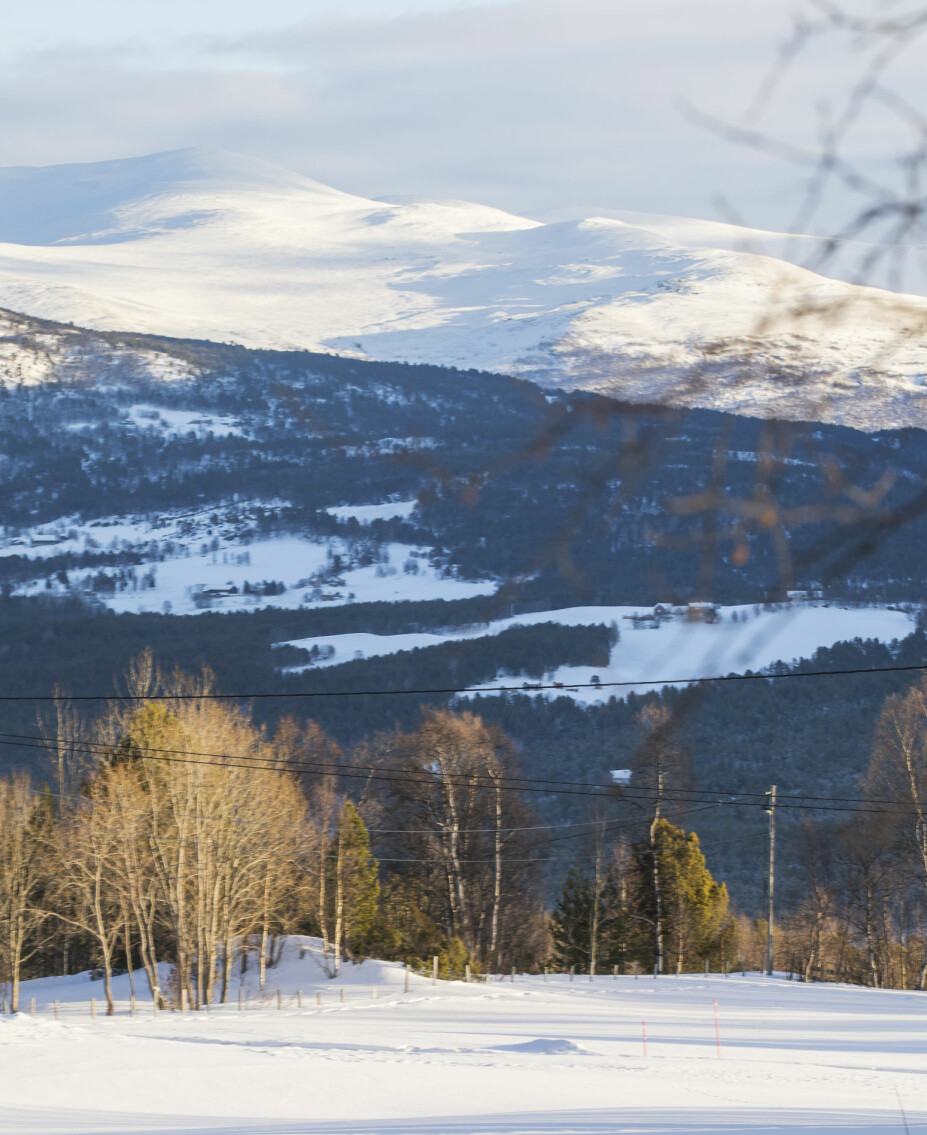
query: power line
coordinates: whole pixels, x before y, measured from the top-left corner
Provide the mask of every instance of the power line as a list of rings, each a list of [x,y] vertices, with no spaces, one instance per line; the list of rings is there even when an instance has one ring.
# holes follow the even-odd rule
[[[374,766],[324,764],[310,761],[291,761],[268,757],[256,757],[219,754],[185,754],[175,750],[149,750],[143,747],[135,750],[147,755],[144,759],[195,766],[232,768],[255,772],[276,772],[312,773],[396,784],[420,784],[432,788],[445,784],[455,787],[482,788],[498,791],[552,795],[574,795],[651,804],[658,798],[655,790],[632,786],[596,785],[592,782],[553,781],[545,778],[515,777],[493,779],[486,774],[438,776],[412,775],[400,769],[380,769]],[[777,808],[798,811],[820,811],[854,814],[909,815],[915,807],[927,807],[927,802],[916,800],[891,800],[869,801],[863,798],[843,798],[846,806],[832,802],[842,799],[793,794],[789,798],[793,803],[778,803]],[[665,803],[691,806],[700,805],[699,811],[722,807],[766,808],[766,794],[745,791],[737,793],[678,789],[659,798]],[[17,735],[0,734],[0,745],[49,751],[49,744],[36,737],[14,740]],[[78,743],[68,742],[72,752],[90,756],[112,755],[113,750],[96,742]],[[512,784],[497,783],[500,779],[513,780]],[[628,791],[638,792],[636,796],[625,795]],[[874,803],[893,807],[872,807]]]
[[[447,695],[509,693],[527,695],[540,691],[556,690],[565,693],[582,689],[630,688],[642,685],[656,687],[718,682],[776,681],[812,677],[838,677],[927,671],[927,663],[877,667],[790,671],[775,673],[755,673],[656,678],[640,678],[600,682],[526,683],[520,686],[479,686],[316,691],[290,691],[231,693],[109,694],[0,695],[0,703],[32,702],[37,703],[77,702],[248,701],[278,699],[301,699]]]
[[[187,758],[196,757],[225,761],[232,759],[253,762],[255,766],[273,769],[312,766],[311,771],[324,772],[346,776],[355,771],[367,773],[375,770],[375,766],[333,761],[328,762],[306,758],[295,760],[270,756],[208,752],[186,749],[180,750],[138,745],[131,741],[129,753],[154,754]],[[0,732],[1,743],[16,744],[20,742],[38,743],[22,745],[49,751],[63,744],[71,751],[91,755],[112,756],[115,748],[105,743],[77,736],[62,739],[46,738],[39,735]],[[456,778],[470,784],[476,779],[488,787],[504,787],[503,782],[511,782],[518,788],[527,783],[533,784],[604,789],[613,788],[614,784],[596,781],[565,780],[556,778],[519,775],[492,775],[487,774],[459,774]],[[700,803],[707,794],[714,803],[718,794],[711,790],[696,790],[681,788],[677,792],[696,798]],[[646,786],[622,786],[622,792],[642,795],[646,800],[656,791]],[[740,792],[733,795],[765,798],[765,793]],[[456,777],[452,774],[441,778],[454,782]],[[402,774],[402,769],[388,769],[391,773]]]

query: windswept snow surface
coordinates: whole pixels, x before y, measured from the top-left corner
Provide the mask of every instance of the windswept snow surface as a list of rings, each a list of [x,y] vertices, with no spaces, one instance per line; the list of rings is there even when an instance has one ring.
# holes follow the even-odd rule
[[[804,603],[767,610],[752,606],[719,607],[717,623],[691,622],[681,614],[652,629],[635,629],[634,616],[644,613],[640,607],[582,607],[526,614],[438,634],[425,633],[384,635],[358,633],[293,640],[290,645],[306,649],[332,647],[334,653],[315,664],[331,666],[359,657],[383,656],[444,643],[495,635],[512,627],[551,622],[569,626],[615,624],[620,634],[607,667],[562,667],[545,675],[545,684],[563,683],[562,689],[540,691],[544,697],[566,696],[588,705],[613,695],[641,693],[690,678],[708,677],[759,669],[778,661],[790,662],[812,656],[818,648],[857,638],[888,642],[906,637],[914,628],[913,618],[905,612],[878,607],[856,608]],[[521,685],[523,676],[500,673],[491,685]],[[607,689],[570,688],[589,684],[596,675]],[[634,684],[608,688],[607,682]]]
[[[525,976],[470,985],[415,976],[404,993],[402,966],[370,960],[330,981],[321,973],[316,941],[292,939],[262,998],[247,974],[241,1013],[235,984],[228,1004],[203,1013],[153,1015],[140,973],[137,1016],[129,1017],[127,976],[117,978],[117,1014],[90,1020],[90,996],[102,1007],[102,983],[84,975],[25,983],[23,997],[36,997],[36,1016],[0,1017],[0,1129],[7,1135],[193,1135],[649,1135],[826,1132],[830,1135],[884,1135],[927,1130],[927,1003],[920,993],[792,982],[757,975],[588,978]],[[718,1001],[722,1056],[717,1057],[713,1002]],[[646,1020],[647,1056],[641,1043]]]
[[[583,387],[638,400],[707,406],[749,414],[836,421],[865,428],[927,424],[926,365],[927,300],[843,283],[767,255],[718,247],[686,230],[632,224],[609,216],[544,224],[475,203],[402,198],[373,200],[345,193],[275,166],[226,151],[191,149],[94,164],[0,169],[0,307],[86,327],[235,342],[257,348],[304,348],[376,359],[419,362],[520,374],[556,386]],[[33,382],[43,370],[39,358],[13,342],[0,351],[0,367]]]

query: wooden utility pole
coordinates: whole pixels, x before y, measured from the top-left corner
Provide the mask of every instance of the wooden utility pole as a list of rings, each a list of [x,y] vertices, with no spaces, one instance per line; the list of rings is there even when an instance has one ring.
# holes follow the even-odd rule
[[[769,817],[769,852],[768,875],[768,908],[767,961],[766,972],[768,976],[772,976],[774,967],[773,942],[774,916],[775,851],[775,816],[777,787],[773,785],[767,794],[769,803],[766,809]]]

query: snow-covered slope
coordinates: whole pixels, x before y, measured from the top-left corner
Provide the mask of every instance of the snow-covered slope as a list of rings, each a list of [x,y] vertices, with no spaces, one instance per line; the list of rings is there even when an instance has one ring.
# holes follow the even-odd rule
[[[596,218],[545,225],[480,205],[456,201],[372,200],[347,194],[265,163],[221,151],[186,150],[98,164],[0,170],[0,307],[98,329],[137,331],[237,342],[254,347],[307,348],[388,360],[417,361],[517,373],[556,385],[585,387],[636,399],[720,407],[747,413],[833,420],[864,427],[927,423],[922,346],[927,336],[927,300],[854,287],[763,255],[701,247],[620,220]]]
[[[788,1135],[810,1130],[835,1135],[884,1135],[927,1130],[924,1036],[927,1023],[923,993],[792,982],[759,974],[578,979],[522,975],[484,983],[437,982],[413,973],[406,993],[401,965],[369,960],[327,981],[319,964],[317,939],[291,939],[280,965],[269,971],[263,996],[257,992],[253,969],[244,979],[240,1012],[237,975],[229,1004],[202,1013],[153,1013],[143,975],[136,973],[137,1014],[130,1017],[129,976],[116,977],[117,1015],[90,1017],[90,997],[101,1007],[102,983],[82,974],[23,983],[24,1005],[35,997],[36,1015],[0,1016],[0,1127],[6,1135],[410,1135],[705,1135]]]

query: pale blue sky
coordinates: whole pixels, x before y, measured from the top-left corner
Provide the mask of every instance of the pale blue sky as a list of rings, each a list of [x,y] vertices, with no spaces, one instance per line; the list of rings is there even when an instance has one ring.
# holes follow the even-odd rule
[[[384,19],[494,6],[508,0],[315,0],[265,0],[261,3],[243,0],[159,0],[155,3],[141,3],[125,0],[36,0],[29,4],[10,5],[4,12],[1,51],[6,55],[26,49],[49,48],[68,43],[97,44],[122,40],[169,40],[180,37],[218,34],[233,36],[291,26],[313,20],[336,22],[355,19]]]
[[[223,146],[274,161],[344,189],[372,196],[401,193],[469,198],[545,219],[624,209],[718,218],[720,194],[749,223],[767,227],[788,225],[800,195],[801,178],[796,170],[712,135],[680,112],[681,100],[739,124],[797,13],[811,11],[811,0],[346,0],[165,0],[145,5],[124,0],[39,0],[6,8],[0,52],[0,165],[93,161],[194,145]],[[792,143],[814,144],[823,105],[837,106],[861,63],[844,46],[820,45],[803,58],[770,104],[762,125]],[[854,152],[869,170],[896,176],[889,164],[903,143],[900,123],[885,110],[863,117],[851,139]],[[927,60],[919,42],[898,59],[893,79],[908,101],[923,106]],[[822,223],[835,228],[851,204],[839,196],[826,203]],[[881,0],[849,0],[858,9],[875,8]]]

